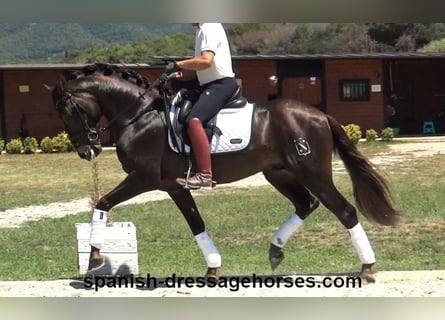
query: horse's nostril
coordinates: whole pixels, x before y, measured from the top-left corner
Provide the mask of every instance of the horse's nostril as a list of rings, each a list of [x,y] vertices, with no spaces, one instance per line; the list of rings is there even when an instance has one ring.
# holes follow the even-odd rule
[[[90,146],[86,145],[85,145],[77,148],[77,150],[78,154],[81,159],[85,159],[89,161],[90,160],[93,158],[94,158],[94,152]]]
[[[86,159],[86,154],[83,152],[79,152],[78,154],[81,159]]]

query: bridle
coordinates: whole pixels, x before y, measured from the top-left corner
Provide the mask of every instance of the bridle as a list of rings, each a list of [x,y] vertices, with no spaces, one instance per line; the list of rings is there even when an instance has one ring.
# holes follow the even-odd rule
[[[76,100],[71,92],[66,92],[60,101],[69,101],[73,110],[74,110],[77,115],[82,126],[84,131],[71,135],[73,141],[75,141],[75,144],[79,144],[79,139],[82,134],[86,133],[90,145],[100,144],[99,134],[100,130],[99,125],[94,126],[96,127],[91,127],[88,122],[87,114],[87,110]],[[55,108],[58,108],[59,103],[58,101]],[[78,145],[75,146],[78,147]]]

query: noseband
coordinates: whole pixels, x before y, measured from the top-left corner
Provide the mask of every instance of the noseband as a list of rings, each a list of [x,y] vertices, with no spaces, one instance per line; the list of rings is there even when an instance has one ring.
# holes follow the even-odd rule
[[[75,111],[82,125],[84,132],[80,132],[72,136],[73,140],[78,144],[79,138],[82,134],[82,133],[86,133],[89,141],[90,145],[98,144],[100,143],[99,138],[99,130],[100,132],[99,125],[93,128],[88,124],[87,111],[84,107],[80,105],[74,97],[72,93],[66,92],[62,100],[69,101],[72,107]],[[56,106],[58,107],[58,103]]]

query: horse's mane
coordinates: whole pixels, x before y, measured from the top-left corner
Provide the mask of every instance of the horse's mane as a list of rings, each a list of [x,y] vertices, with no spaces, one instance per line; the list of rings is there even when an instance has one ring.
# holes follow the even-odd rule
[[[114,77],[115,79],[127,81],[139,87],[144,90],[149,88],[152,83],[149,80],[149,79],[130,69],[115,65],[111,64],[102,64],[98,63],[84,66],[81,70],[71,70],[63,72],[63,76],[66,81],[75,80],[85,78],[86,80],[88,76],[101,75],[109,77]],[[152,108],[156,110],[163,111],[164,109],[164,101],[161,95],[157,94],[158,95],[151,96],[154,98],[152,102]],[[137,98],[141,96],[141,92],[134,92],[137,94]]]
[[[77,79],[79,78],[96,74],[101,74],[101,75],[118,77],[128,81],[140,87],[144,88],[148,88],[151,83],[149,79],[130,69],[111,64],[106,64],[98,63],[84,66],[81,70],[71,70],[64,72],[64,77],[66,81]]]

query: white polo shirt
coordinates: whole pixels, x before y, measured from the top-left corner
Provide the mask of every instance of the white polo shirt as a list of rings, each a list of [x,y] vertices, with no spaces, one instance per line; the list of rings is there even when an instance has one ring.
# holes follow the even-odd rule
[[[195,38],[195,56],[200,56],[202,51],[212,51],[214,55],[212,66],[204,70],[197,71],[197,75],[200,85],[203,85],[221,78],[234,77],[234,73],[232,67],[232,59],[228,40],[222,24],[218,23],[201,23],[197,28]]]

